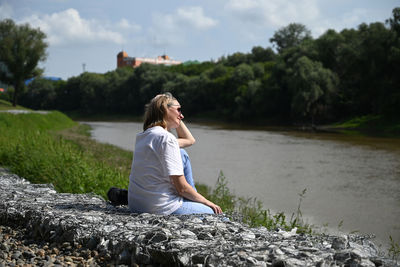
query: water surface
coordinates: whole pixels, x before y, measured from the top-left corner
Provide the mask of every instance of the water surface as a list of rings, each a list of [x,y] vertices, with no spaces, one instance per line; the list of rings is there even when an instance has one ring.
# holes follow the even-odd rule
[[[192,161],[194,175],[196,182],[214,186],[220,171],[227,177],[229,187],[237,196],[254,197],[261,201],[265,207],[275,212],[282,211],[289,215],[296,212],[299,201],[299,194],[306,188],[306,193],[301,205],[304,217],[309,223],[321,226],[325,225],[331,231],[340,230],[346,232],[356,231],[377,236],[376,243],[387,246],[390,234],[396,242],[400,242],[400,140],[350,136],[338,134],[322,134],[282,131],[230,130],[194,124],[188,125],[197,141],[195,145],[187,149]],[[136,134],[142,130],[142,123],[90,122],[93,138],[99,141],[113,144],[126,149],[133,150]]]

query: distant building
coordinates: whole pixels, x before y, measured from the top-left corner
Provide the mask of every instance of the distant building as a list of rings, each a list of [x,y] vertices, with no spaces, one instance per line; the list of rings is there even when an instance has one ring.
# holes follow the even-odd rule
[[[180,61],[171,60],[167,55],[159,56],[156,58],[131,57],[129,57],[127,53],[125,51],[121,51],[117,56],[117,68],[128,66],[131,66],[135,68],[139,66],[143,63],[146,63],[158,65],[178,65],[183,63]]]
[[[59,81],[63,79],[59,77],[47,76],[40,76],[42,77],[37,77],[31,78],[27,80],[25,80],[25,85],[28,85],[29,84],[37,78],[39,78],[52,81]]]

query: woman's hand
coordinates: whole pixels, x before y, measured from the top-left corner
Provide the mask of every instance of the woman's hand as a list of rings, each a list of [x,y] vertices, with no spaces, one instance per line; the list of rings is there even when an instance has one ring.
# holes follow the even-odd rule
[[[216,214],[221,214],[222,210],[219,206],[208,200],[190,186],[187,182],[184,175],[179,175],[175,176],[170,176],[171,181],[177,191],[178,194],[183,197],[192,201],[198,202],[210,207],[214,212]]]
[[[209,202],[205,204],[210,207],[214,212],[216,214],[222,214],[222,209],[217,205],[210,201],[207,201]]]
[[[179,126],[176,130],[178,136],[177,140],[178,140],[179,147],[182,148],[190,146],[194,144],[196,140],[195,139],[189,130],[186,126],[183,121],[181,121]]]

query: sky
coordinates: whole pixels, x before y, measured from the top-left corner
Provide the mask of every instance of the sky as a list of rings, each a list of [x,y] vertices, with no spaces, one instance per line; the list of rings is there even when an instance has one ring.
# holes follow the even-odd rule
[[[328,29],[333,29],[339,32],[344,29],[356,28],[362,23],[382,22],[391,17],[393,8],[400,7],[400,0],[337,0],[333,1],[323,0],[83,0],[0,0],[0,20],[9,18],[18,24],[28,23],[35,28],[40,28],[47,36],[46,41],[48,45],[46,61],[39,65],[46,70],[44,76],[54,76],[66,79],[79,75],[84,71],[103,73],[115,70],[117,54],[122,50],[132,57],[155,57],[166,54],[172,59],[182,61],[194,60],[203,61],[217,60],[221,57],[230,55],[236,52],[249,53],[254,46],[273,47],[269,40],[277,30],[291,23],[300,23],[305,25],[316,39]]]

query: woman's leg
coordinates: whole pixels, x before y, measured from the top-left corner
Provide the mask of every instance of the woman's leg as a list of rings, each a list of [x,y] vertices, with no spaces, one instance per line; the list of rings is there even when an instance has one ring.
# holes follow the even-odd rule
[[[181,207],[177,210],[172,213],[173,214],[179,215],[190,214],[214,214],[213,210],[209,207],[203,204],[198,202],[194,202],[187,199],[183,199],[183,203]],[[180,149],[183,165],[184,171],[184,175],[186,179],[187,182],[197,191],[195,187],[192,170],[190,161],[189,157],[187,153],[184,149]]]
[[[187,182],[197,191],[197,190],[195,187],[192,170],[191,163],[189,157],[187,153],[184,149],[180,149],[181,156],[183,164],[184,171],[184,175],[185,177]]]
[[[173,214],[178,215],[197,214],[214,214],[213,210],[209,207],[203,204],[198,202],[195,202],[185,199],[184,198],[182,206],[172,213]]]

